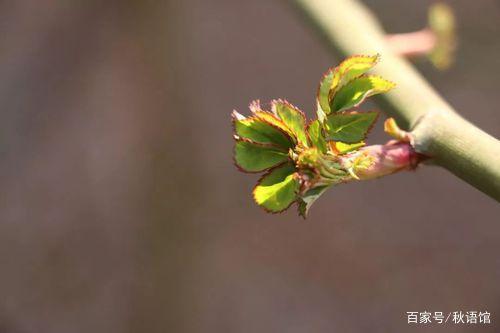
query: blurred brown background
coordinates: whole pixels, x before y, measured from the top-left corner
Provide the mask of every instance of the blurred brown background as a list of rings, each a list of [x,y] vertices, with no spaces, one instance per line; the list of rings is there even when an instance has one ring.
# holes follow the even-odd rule
[[[332,57],[313,31],[303,24],[287,1],[194,0],[178,1],[53,1],[27,0],[0,2],[0,260],[0,332],[421,332],[498,332],[500,328],[500,205],[442,169],[429,167],[367,183],[346,185],[329,191],[315,205],[307,222],[299,219],[293,209],[281,215],[267,215],[251,201],[250,190],[258,177],[239,173],[232,164],[230,113],[234,107],[245,113],[249,101],[285,97],[312,115],[316,85],[322,73],[340,60]],[[496,137],[500,137],[500,74],[500,5],[496,0],[451,1],[459,20],[460,45],[455,66],[445,73],[436,72],[426,61],[417,64],[432,83],[463,115]],[[366,0],[390,32],[405,32],[422,28],[430,1]],[[406,322],[406,311],[487,310],[493,314],[491,326],[452,325],[411,328]],[[379,125],[370,142],[387,140]]]

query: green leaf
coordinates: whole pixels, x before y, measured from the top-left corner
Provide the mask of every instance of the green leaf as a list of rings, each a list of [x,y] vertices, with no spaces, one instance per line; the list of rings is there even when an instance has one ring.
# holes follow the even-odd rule
[[[272,109],[274,113],[278,115],[283,122],[295,135],[299,143],[306,147],[308,146],[307,136],[305,131],[306,123],[306,119],[304,113],[286,101],[280,100],[273,100],[272,103]]]
[[[320,123],[319,120],[315,120],[310,123],[308,127],[308,131],[309,137],[313,145],[314,146],[318,148],[322,153],[326,153],[327,151],[327,146],[322,132],[322,128]]]
[[[330,107],[330,102],[337,90],[347,82],[362,75],[374,66],[379,61],[379,54],[372,56],[353,56],[346,59],[338,66],[334,68],[331,68],[325,73],[320,82],[317,94],[317,111],[318,119],[322,122],[326,115],[330,114],[333,111]]]
[[[317,94],[317,113],[318,119],[322,122],[326,116],[326,115],[330,114],[330,110],[329,95],[332,84],[335,68],[330,68],[324,75],[320,81]]]
[[[335,72],[331,85],[331,89],[335,92],[346,83],[360,76],[365,73],[369,70],[376,65],[380,57],[377,53],[376,55],[372,56],[362,56],[364,55],[353,56],[346,59],[340,64]],[[329,95],[333,97],[333,94]]]
[[[283,131],[279,128],[271,124],[266,121],[256,117],[250,117],[246,118],[236,112],[233,112],[233,121],[235,133],[238,137],[250,140],[257,143],[268,144],[273,144],[285,148],[293,148],[293,143],[290,137]]]
[[[251,172],[258,172],[266,170],[286,161],[288,158],[288,152],[283,150],[279,147],[267,144],[261,144],[242,139],[237,139],[235,144],[234,153],[234,160],[236,164],[242,171]]]
[[[303,217],[305,219],[307,216],[309,210],[314,202],[327,190],[329,186],[320,186],[311,189],[301,196],[298,202],[298,207],[299,215]]]
[[[344,154],[357,150],[362,147],[365,146],[365,142],[364,141],[356,143],[350,144],[349,144],[341,142],[336,142],[334,143],[336,152],[339,154]]]
[[[375,122],[378,116],[378,112],[373,112],[357,113],[357,112],[337,114],[333,114],[329,116],[325,124],[325,128],[327,136],[327,140],[339,141],[350,144],[354,143],[358,143],[364,140],[367,134]]]
[[[349,109],[357,106],[363,102],[367,97],[389,91],[395,86],[395,84],[380,77],[371,75],[367,76],[362,76],[352,80],[347,83],[341,88],[338,91],[334,96],[330,106],[333,112],[337,112]]]
[[[286,133],[289,137],[293,139],[295,144],[297,140],[293,132],[274,114],[270,112],[266,111],[261,108],[259,100],[255,100],[250,103],[249,107],[254,116],[260,119],[269,124],[270,124]]]
[[[296,199],[296,194],[299,188],[299,182],[296,178],[294,165],[290,163],[287,163],[271,170],[260,179],[257,185],[254,189],[253,194],[256,203],[262,207],[267,211],[275,213],[280,212],[288,208]]]
[[[256,117],[269,124],[270,124],[279,129],[285,133],[296,143],[297,139],[294,133],[287,127],[283,121],[279,119],[273,114],[269,112],[260,110],[261,111],[256,111],[252,114]]]

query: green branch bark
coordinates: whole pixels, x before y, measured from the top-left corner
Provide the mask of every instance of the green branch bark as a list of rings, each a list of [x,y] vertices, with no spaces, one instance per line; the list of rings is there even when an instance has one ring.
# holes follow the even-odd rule
[[[390,116],[395,118],[401,126],[411,131],[415,139],[415,148],[420,152],[432,157],[434,163],[441,166],[496,200],[500,202],[500,142],[461,117],[430,85],[407,60],[393,53],[387,46],[385,40],[385,33],[377,20],[367,8],[356,0],[294,0],[299,10],[326,40],[331,49],[342,56],[379,53],[383,59],[375,68],[373,72],[397,83],[397,88],[383,96],[384,111]]]

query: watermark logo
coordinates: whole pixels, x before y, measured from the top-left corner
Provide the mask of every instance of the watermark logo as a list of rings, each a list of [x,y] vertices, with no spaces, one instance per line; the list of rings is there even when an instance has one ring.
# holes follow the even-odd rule
[[[466,311],[456,310],[458,311],[446,312],[438,312],[440,311],[432,312],[424,311],[422,312],[418,311],[406,312],[408,324],[429,325],[430,324],[461,324],[465,325],[470,324],[491,324],[491,313],[487,311]]]

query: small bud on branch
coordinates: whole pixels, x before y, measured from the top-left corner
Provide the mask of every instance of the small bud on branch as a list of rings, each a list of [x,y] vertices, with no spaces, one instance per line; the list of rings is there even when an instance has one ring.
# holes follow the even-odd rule
[[[342,164],[349,170],[353,177],[359,180],[366,180],[373,179],[388,175],[403,170],[409,170],[413,169],[417,166],[421,159],[410,144],[406,142],[391,141],[384,145],[373,145],[362,148],[346,156],[343,160]]]

